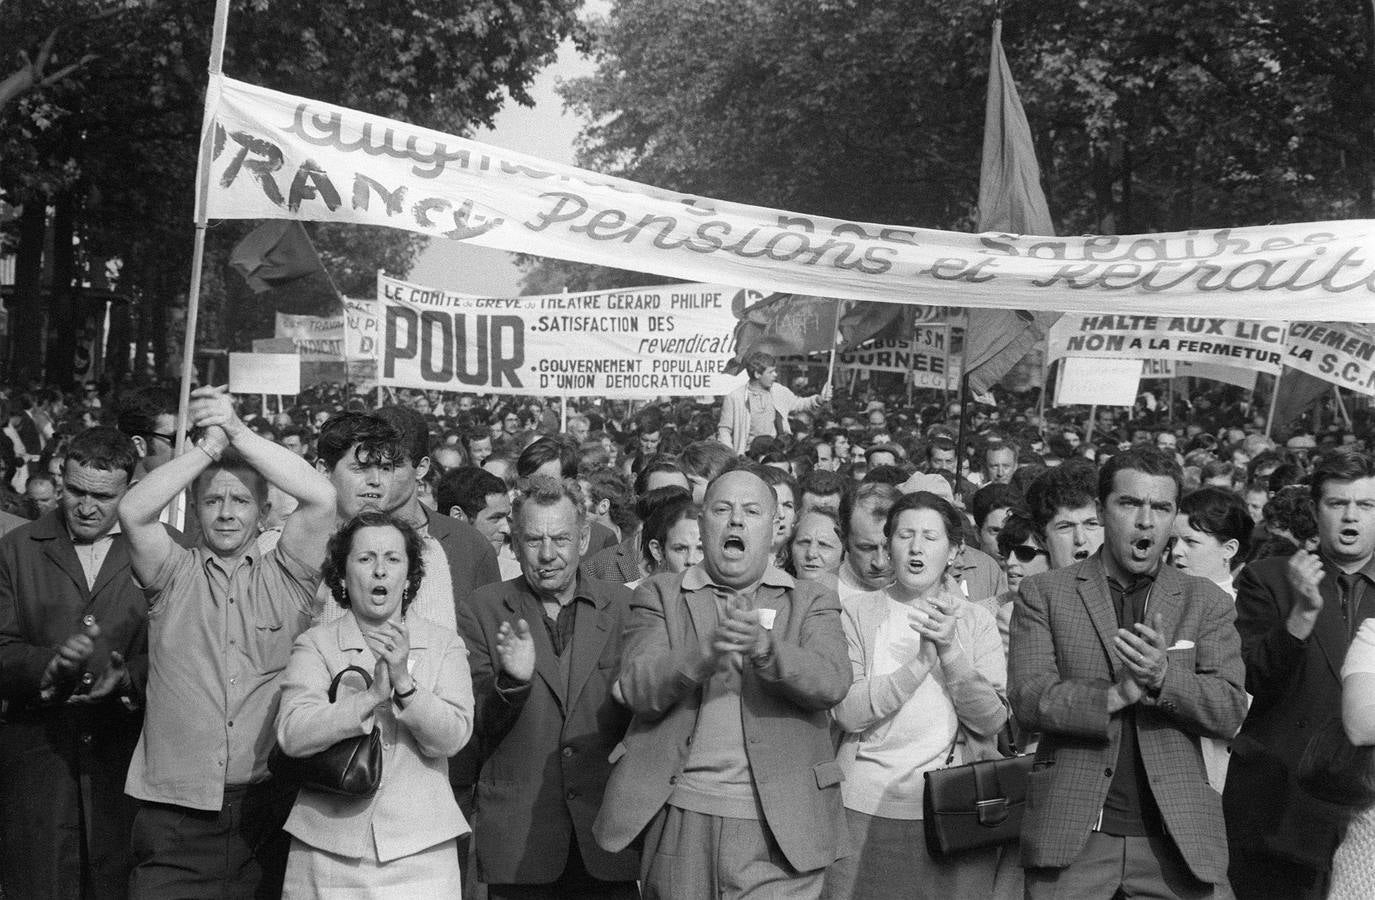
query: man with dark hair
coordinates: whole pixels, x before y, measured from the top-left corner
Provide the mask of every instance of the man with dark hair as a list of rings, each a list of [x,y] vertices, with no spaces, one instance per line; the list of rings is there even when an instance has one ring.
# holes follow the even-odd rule
[[[516,462],[516,470],[519,478],[526,479],[538,474],[558,479],[576,477],[578,464],[577,451],[566,442],[552,437],[542,437],[525,447],[520,453]]]
[[[884,483],[862,483],[854,492],[843,497],[839,513],[846,550],[846,558],[838,573],[838,592],[842,601],[855,594],[883,589],[894,580],[894,575],[884,529],[888,513],[901,494],[896,486]]]
[[[799,480],[799,489],[801,498],[798,513],[798,519],[812,509],[828,509],[838,517],[845,497],[851,488],[852,481],[834,471],[822,469],[815,469]]]
[[[788,417],[796,411],[813,411],[831,400],[832,387],[828,382],[819,394],[806,398],[800,398],[777,380],[776,358],[759,350],[746,355],[744,367],[749,376],[749,382],[725,396],[717,431],[717,439],[738,455],[743,455],[753,439],[761,435],[771,437],[792,432]]]
[[[1291,556],[1256,560],[1237,576],[1237,627],[1241,635],[1248,687],[1255,699],[1234,743],[1223,797],[1232,856],[1231,879],[1239,898],[1325,896],[1331,858],[1346,821],[1345,811],[1315,798],[1300,787],[1296,777],[1305,749],[1322,724],[1340,715],[1341,683],[1338,676],[1353,634],[1375,608],[1375,465],[1370,457],[1350,450],[1335,450],[1319,458],[1310,477],[1317,524],[1317,553],[1298,548]]]
[[[289,841],[281,829],[294,800],[294,788],[272,780],[267,770],[281,676],[296,636],[306,629],[319,608],[316,599],[326,542],[334,526],[335,493],[328,480],[296,455],[254,433],[238,418],[226,388],[204,387],[193,392],[189,421],[204,431],[194,449],[159,467],[131,488],[119,506],[120,521],[129,542],[132,571],[145,588],[150,660],[145,721],[128,773],[126,791],[141,802],[131,833],[135,862],[129,890],[134,897],[272,896],[280,893]],[[190,485],[201,539],[193,548],[179,547],[157,519],[164,506]],[[257,540],[270,480],[299,500],[272,550],[260,549]]]
[[[1058,569],[1087,559],[1102,545],[1103,533],[1096,496],[1098,477],[1095,467],[1087,461],[1070,461],[1060,466],[1046,470],[1029,487],[1026,493],[1027,505],[1039,539],[1047,551],[1051,569]]]
[[[509,542],[512,505],[503,481],[487,471],[475,466],[461,466],[446,472],[438,484],[436,496],[439,511],[457,520],[468,522],[484,537],[499,555]]]
[[[630,714],[613,696],[631,593],[622,586],[599,581],[578,570],[587,537],[584,501],[576,483],[535,475],[514,509],[513,541],[521,561],[522,577],[480,588],[460,611],[460,631],[468,648],[475,702],[474,739],[484,754],[477,795],[475,838],[477,873],[493,899],[558,900],[565,898],[638,898],[635,855],[630,852],[608,853],[593,840],[592,828],[612,766],[613,751],[625,733]]]
[[[1182,473],[1173,459],[1147,445],[1112,457],[1100,474],[1098,504],[1106,536],[1098,553],[1080,563],[1024,578],[1012,618],[1009,681],[1011,706],[1024,730],[1041,732],[1021,837],[1026,897],[1227,896],[1225,825],[1201,761],[1200,737],[1227,738],[1234,733],[1246,710],[1240,646],[1231,599],[1213,583],[1162,564],[1178,503]]]
[[[0,698],[9,706],[0,733],[0,867],[7,896],[30,898],[124,897],[132,864],[128,839],[136,805],[124,793],[124,779],[142,724],[142,699],[148,671],[146,601],[131,573],[127,540],[117,527],[117,509],[140,457],[129,438],[112,427],[96,427],[80,433],[69,445],[63,471],[68,489],[56,508],[0,539]]]
[[[175,452],[177,413],[177,398],[171,390],[154,386],[146,386],[122,393],[118,402],[116,424],[119,430],[131,438],[140,457],[139,464],[134,476],[135,481],[173,458]]]
[[[1001,558],[999,551],[997,538],[1004,522],[1011,511],[1022,507],[1024,500],[1019,491],[1006,484],[995,482],[986,485],[975,492],[970,505],[977,531],[979,549],[995,559]]]
[[[706,440],[690,443],[679,453],[678,462],[687,478],[695,503],[703,502],[707,485],[725,470],[736,454],[728,447],[717,441]]]

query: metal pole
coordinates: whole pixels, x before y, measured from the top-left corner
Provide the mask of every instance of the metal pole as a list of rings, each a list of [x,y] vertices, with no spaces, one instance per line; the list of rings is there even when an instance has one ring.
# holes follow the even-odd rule
[[[1266,420],[1265,431],[1265,438],[1271,439],[1277,404],[1278,392],[1283,371],[1283,366],[1276,374],[1272,386],[1272,394],[1270,401],[1269,409]]]

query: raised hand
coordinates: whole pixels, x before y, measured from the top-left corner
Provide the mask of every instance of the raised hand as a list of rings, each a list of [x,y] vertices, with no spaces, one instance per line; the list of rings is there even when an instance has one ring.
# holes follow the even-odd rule
[[[1323,607],[1323,599],[1319,588],[1324,573],[1320,557],[1305,550],[1300,549],[1290,557],[1286,570],[1286,577],[1291,587],[1301,600],[1305,612],[1317,613]]]
[[[392,685],[397,691],[406,692],[412,685],[408,667],[409,649],[409,638],[407,626],[403,623],[387,621],[375,629],[364,633],[364,639],[378,658],[386,663]]]
[[[523,619],[518,619],[513,627],[510,622],[503,621],[499,627],[496,638],[496,648],[498,661],[502,671],[513,680],[520,682],[528,682],[533,675],[536,656],[535,645],[528,623]]]

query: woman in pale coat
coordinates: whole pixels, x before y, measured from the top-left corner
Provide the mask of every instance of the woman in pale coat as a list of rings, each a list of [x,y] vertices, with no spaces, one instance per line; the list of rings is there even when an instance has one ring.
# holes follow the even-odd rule
[[[283,681],[283,693],[276,725],[278,740],[285,754],[301,758],[321,751],[343,739],[381,729],[384,757],[380,787],[372,798],[343,797],[303,787],[284,829],[293,836],[283,898],[461,896],[461,882],[455,839],[469,831],[448,782],[448,759],[461,749],[471,735],[473,700],[466,649],[457,633],[405,612],[423,574],[421,539],[410,525],[385,513],[366,511],[345,524],[331,540],[322,572],[335,600],[351,611],[336,621],[314,627],[297,639]],[[332,678],[351,664],[373,673],[372,687],[363,690],[363,679],[352,672],[343,678],[334,704],[326,696]]]
[[[905,495],[891,508],[884,531],[897,581],[885,589],[853,596],[843,602],[843,619],[854,675],[850,691],[831,713],[844,734],[838,758],[843,773],[842,796],[853,841],[853,854],[836,862],[827,873],[827,898],[923,898],[988,897],[993,890],[998,848],[965,853],[950,861],[929,856],[923,834],[924,772],[998,756],[996,738],[1007,719],[1005,657],[993,614],[967,599],[947,571],[954,562],[963,537],[962,517],[952,504],[928,491]]]

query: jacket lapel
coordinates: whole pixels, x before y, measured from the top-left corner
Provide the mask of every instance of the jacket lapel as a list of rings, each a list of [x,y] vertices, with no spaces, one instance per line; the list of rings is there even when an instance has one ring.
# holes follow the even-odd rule
[[[1346,626],[1342,615],[1336,577],[1336,569],[1329,564],[1325,567],[1327,570],[1318,587],[1323,600],[1323,606],[1318,615],[1313,634],[1334,676],[1340,680],[1340,673],[1349,641],[1347,637]]]
[[[564,652],[571,652],[569,685],[567,699],[567,704],[570,709],[575,706],[586,683],[597,665],[610,633],[611,619],[605,598],[598,598],[592,608],[584,604],[577,611],[574,624],[574,636],[571,648],[566,648]]]
[[[1183,595],[1183,576],[1178,570],[1162,561],[1153,586],[1149,593],[1144,623],[1153,628],[1154,619],[1157,614],[1161,616],[1164,639],[1167,647],[1172,646],[1177,639],[1175,633],[1181,618]]]
[[[1078,593],[1102,645],[1112,678],[1117,678],[1117,659],[1114,644],[1117,628],[1117,621],[1105,575],[1100,566],[1092,565],[1093,559],[1079,564],[1078,581]]]
[[[686,604],[688,611],[688,617],[694,631],[694,636],[699,640],[711,634],[718,623],[719,615],[715,593],[709,586],[686,592]]]
[[[87,585],[85,574],[71,542],[59,520],[54,519],[58,526],[56,530],[49,528],[35,528],[31,536],[36,539],[40,539],[44,555],[60,570],[70,578],[77,588],[85,603],[89,603],[91,593]]]

